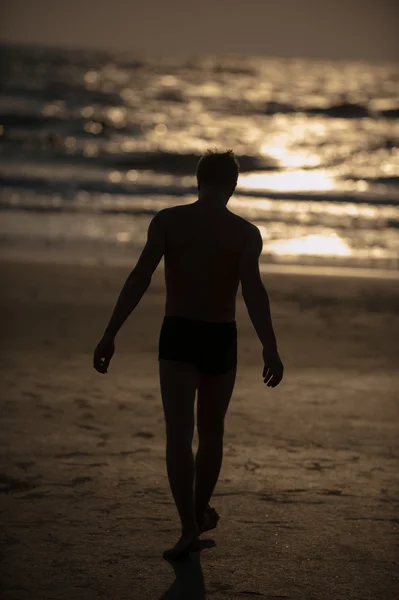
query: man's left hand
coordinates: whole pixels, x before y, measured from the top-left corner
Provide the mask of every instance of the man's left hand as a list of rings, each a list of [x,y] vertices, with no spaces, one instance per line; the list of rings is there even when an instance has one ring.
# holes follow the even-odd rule
[[[93,366],[98,372],[103,374],[107,373],[108,367],[115,350],[114,339],[112,338],[107,338],[103,337],[98,344],[94,352],[93,361]]]

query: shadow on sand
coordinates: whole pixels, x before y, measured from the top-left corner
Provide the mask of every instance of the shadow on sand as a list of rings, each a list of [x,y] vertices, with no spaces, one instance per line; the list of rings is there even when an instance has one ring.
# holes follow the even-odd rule
[[[200,561],[200,554],[202,549],[214,547],[216,544],[214,540],[210,539],[200,540],[200,547],[198,551],[183,559],[177,560],[164,559],[173,566],[175,573],[175,580],[160,598],[159,600],[206,600],[204,579]]]

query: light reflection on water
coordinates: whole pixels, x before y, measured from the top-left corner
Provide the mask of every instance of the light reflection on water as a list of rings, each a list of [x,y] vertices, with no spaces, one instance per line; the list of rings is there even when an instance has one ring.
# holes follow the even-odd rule
[[[271,173],[254,173],[241,175],[240,180],[240,189],[245,189],[295,192],[308,191],[330,191],[336,188],[335,182],[331,174],[327,171],[316,171],[296,170],[294,171]]]
[[[285,256],[294,255],[335,256],[349,256],[353,253],[345,240],[340,237],[334,232],[327,235],[319,234],[314,234],[292,239],[267,243],[264,248],[264,252],[270,252]]]
[[[263,256],[291,260],[316,257],[347,260],[378,259],[399,263],[398,211],[399,191],[399,120],[392,114],[398,110],[397,96],[398,66],[294,60],[262,59],[255,57],[201,57],[188,61],[162,59],[125,62],[116,56],[98,59],[56,51],[57,61],[43,51],[35,58],[33,52],[11,59],[5,92],[0,99],[1,111],[11,119],[0,123],[1,177],[8,177],[10,186],[1,193],[0,242],[27,239],[70,243],[72,247],[86,239],[103,248],[113,245],[127,254],[144,244],[151,211],[193,201],[194,167],[186,159],[211,147],[230,148],[247,159],[247,168],[241,173],[236,194],[230,203],[231,210],[258,225],[264,241]]]
[[[339,258],[341,264],[387,268],[398,268],[399,246],[395,229],[386,228],[387,220],[395,218],[395,207],[378,207],[346,205],[338,206],[333,203],[325,207],[325,213],[322,219],[317,214],[312,216],[312,207],[303,202],[303,219],[299,218],[296,203],[262,200],[258,208],[244,198],[232,200],[231,210],[252,221],[260,230],[263,240],[262,260],[288,263],[309,262],[318,263],[322,258],[325,264],[335,264]],[[132,214],[126,213],[126,198],[120,196],[119,201],[104,194],[98,211],[93,213],[89,202],[89,210],[85,211],[82,197],[78,208],[69,212],[3,211],[0,216],[0,239],[3,249],[22,244],[42,245],[46,248],[63,248],[72,254],[79,253],[79,248],[84,245],[86,254],[103,255],[105,261],[109,252],[116,254],[122,259],[137,254],[145,245],[147,229],[153,215],[140,213],[142,209],[154,209],[154,203],[147,198],[131,199],[131,210],[135,206],[137,211]],[[171,197],[157,198],[156,211],[171,204]],[[53,207],[60,206],[60,198],[53,197]],[[314,208],[321,210],[321,203],[313,202]],[[355,219],[363,212],[357,228]],[[194,201],[194,197],[186,199],[187,204]],[[115,215],[118,206],[122,212]],[[333,219],[329,225],[328,218]],[[16,198],[15,206],[19,206]]]

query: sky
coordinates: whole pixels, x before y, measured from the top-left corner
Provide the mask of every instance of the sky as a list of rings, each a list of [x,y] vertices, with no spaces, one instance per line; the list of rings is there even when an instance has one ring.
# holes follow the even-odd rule
[[[113,49],[130,52],[138,56],[169,56],[188,57],[203,54],[249,54],[286,57],[339,58],[373,60],[399,60],[399,0],[139,0],[2,0],[0,4],[0,41],[5,42],[30,43],[58,46]]]

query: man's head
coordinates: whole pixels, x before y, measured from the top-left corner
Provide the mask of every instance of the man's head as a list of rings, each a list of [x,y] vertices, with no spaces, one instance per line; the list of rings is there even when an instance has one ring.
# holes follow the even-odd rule
[[[205,191],[214,191],[219,194],[225,195],[228,199],[232,195],[237,184],[239,169],[239,164],[234,155],[233,150],[228,150],[225,152],[219,152],[215,150],[208,150],[201,158],[198,163],[196,172],[198,185],[198,190]]]

